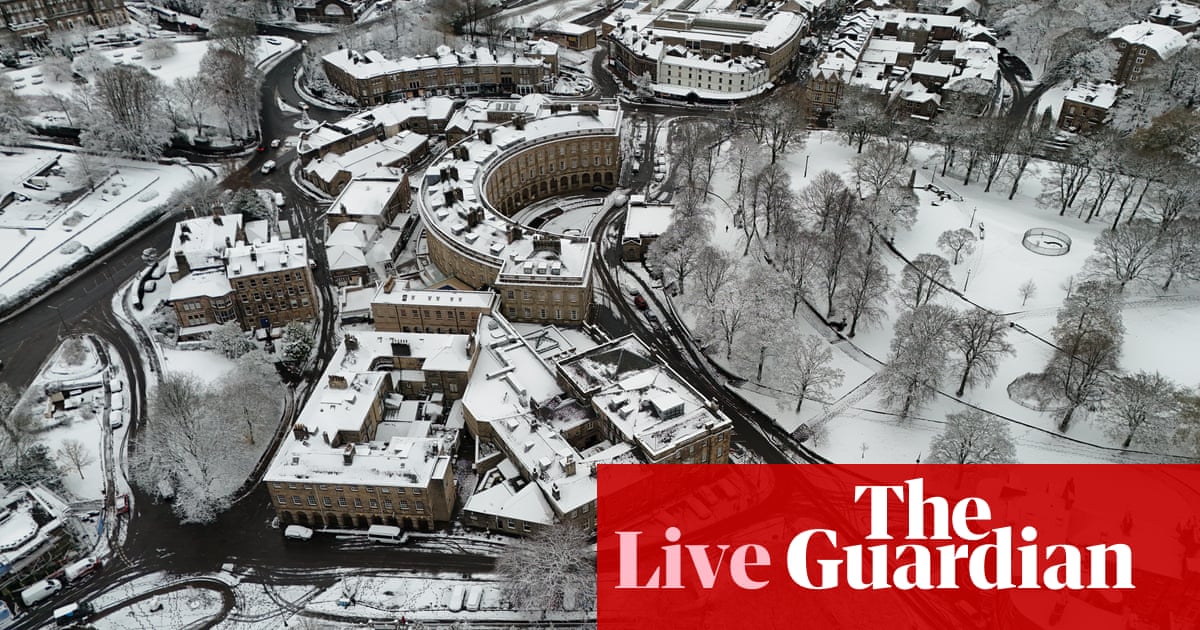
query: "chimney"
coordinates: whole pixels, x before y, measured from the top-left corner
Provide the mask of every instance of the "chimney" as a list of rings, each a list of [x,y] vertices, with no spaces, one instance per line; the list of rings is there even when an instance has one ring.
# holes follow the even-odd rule
[[[388,279],[384,286],[383,290],[385,294],[390,294],[394,288],[395,282],[395,278],[393,277]]]
[[[308,431],[305,425],[297,422],[293,429],[293,435],[296,440],[301,441],[307,439],[308,435]]]
[[[552,495],[555,500],[561,500],[561,493],[559,488],[556,482],[552,484]]]
[[[174,256],[175,261],[181,276],[190,273],[190,268],[185,255],[181,252],[177,252]],[[181,234],[181,243],[183,238]]]
[[[328,378],[329,389],[337,389],[341,390],[348,389],[349,384],[345,376],[337,374],[330,374]]]
[[[355,444],[348,444],[345,448],[343,452],[343,464],[346,466],[352,465],[354,460],[355,450]]]
[[[392,355],[395,357],[405,357],[411,355],[411,349],[409,343],[402,341],[394,341],[391,343],[392,351]]]
[[[214,213],[212,217],[212,221],[214,225],[220,226],[224,225],[221,216],[214,211]]]
[[[574,455],[569,455],[566,459],[564,467],[565,471],[568,476],[572,476],[576,474],[576,464]]]

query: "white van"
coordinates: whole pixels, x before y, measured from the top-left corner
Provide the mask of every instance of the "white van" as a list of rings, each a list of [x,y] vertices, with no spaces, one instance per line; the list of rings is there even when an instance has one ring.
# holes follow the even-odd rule
[[[462,610],[465,590],[463,585],[455,585],[448,593],[446,604],[447,609],[453,612],[458,612]]]
[[[396,526],[378,525],[371,525],[368,531],[368,539],[373,542],[377,542],[389,544],[399,544],[405,542],[407,537],[401,528]]]
[[[64,569],[64,577],[70,582],[74,582],[91,574],[102,566],[100,561],[97,557],[88,556],[68,565]]]
[[[271,173],[276,166],[276,162],[273,160],[269,160],[262,164],[261,173],[265,175]]]
[[[116,393],[123,391],[123,381],[117,378],[109,379],[109,386],[110,392]]]
[[[36,583],[25,589],[21,592],[20,597],[26,607],[31,607],[59,592],[62,588],[62,584],[59,580],[51,579],[47,579]]]
[[[110,428],[116,429],[124,425],[125,413],[122,409],[116,411],[110,411],[109,418]]]
[[[478,585],[472,585],[467,590],[465,601],[465,608],[469,611],[478,611],[480,608],[482,597],[482,587]]]
[[[314,533],[312,529],[299,525],[290,525],[285,528],[284,535],[287,539],[307,541],[313,537]]]
[[[110,398],[110,405],[109,407],[110,411],[120,411],[125,409],[125,401],[123,393],[113,393]]]

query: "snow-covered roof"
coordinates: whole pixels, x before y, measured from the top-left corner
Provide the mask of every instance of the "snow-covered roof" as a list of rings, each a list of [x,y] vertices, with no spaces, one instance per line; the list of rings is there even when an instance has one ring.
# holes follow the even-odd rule
[[[354,178],[386,178],[397,179],[403,175],[403,170],[399,168],[385,170],[407,161],[411,161],[414,154],[421,150],[428,142],[428,137],[409,130],[405,130],[385,140],[375,140],[341,154],[330,154],[311,160],[305,167],[305,171],[328,183],[344,171]]]
[[[957,16],[903,11],[901,10],[885,9],[875,11],[881,24],[895,23],[901,28],[920,30],[928,30],[934,28],[957,28],[964,23],[963,19]]]
[[[229,295],[232,291],[232,287],[223,269],[218,268],[204,270],[186,275],[171,284],[168,300],[173,302],[178,300],[202,297],[216,298]]]
[[[467,46],[457,52],[446,46],[440,46],[435,55],[389,59],[379,52],[374,50],[362,52],[347,48],[334,51],[322,57],[323,62],[336,68],[357,79],[366,79],[415,70],[428,70],[440,68],[462,66],[492,66],[541,67],[544,61],[536,59],[510,53],[496,53],[484,47],[474,48]]]
[[[510,483],[501,482],[471,495],[464,504],[465,511],[507,519],[515,519],[526,522],[547,525],[553,524],[557,516],[537,484],[527,483],[519,489],[514,489]]]
[[[388,285],[384,284],[379,287],[372,300],[373,303],[390,304],[405,304],[415,306],[441,306],[455,308],[493,309],[498,299],[498,294],[489,291],[445,290],[402,289],[388,290]]]
[[[933,102],[940,105],[942,96],[930,91],[921,82],[906,82],[898,91],[900,99],[912,103],[920,103]]]
[[[379,126],[387,128],[402,126],[415,119],[442,120],[448,119],[456,105],[456,101],[447,97],[434,96],[414,99],[381,105],[349,116],[333,123],[322,123],[313,129],[302,133],[297,150],[302,154],[320,150],[345,138]]]
[[[547,252],[533,252],[535,230],[526,229],[524,237],[509,242],[509,229],[513,222],[495,210],[484,196],[484,186],[493,169],[518,150],[533,143],[574,136],[617,136],[621,120],[621,109],[613,102],[574,103],[558,101],[551,107],[540,107],[532,118],[521,118],[521,125],[509,124],[490,130],[488,138],[478,135],[466,139],[444,154],[426,170],[420,189],[420,209],[425,228],[437,231],[442,239],[454,242],[460,251],[469,252],[481,262],[499,270],[503,266],[533,258],[549,261]],[[560,272],[551,278],[565,283],[585,280],[589,277],[591,243],[583,238],[574,239],[554,237],[559,243]],[[481,219],[472,226],[466,219],[475,209],[482,212]],[[539,241],[539,246],[547,245],[549,241]]]
[[[1099,83],[1080,83],[1067,90],[1063,98],[1064,102],[1070,101],[1106,110],[1112,107],[1119,93],[1119,86],[1111,82]]]
[[[338,196],[326,209],[327,216],[343,215],[366,216],[381,216],[385,214],[386,208],[393,196],[403,184],[403,177],[377,178],[364,178],[360,177],[352,180],[344,186]]]
[[[223,253],[227,246],[237,242],[243,222],[242,214],[231,214],[200,217],[177,222],[174,229],[171,246],[171,255],[167,261],[167,269],[170,274],[179,271],[175,256],[182,253],[191,271],[221,267]]]
[[[568,284],[587,285],[590,281],[593,245],[589,242],[578,242],[564,238],[521,238],[509,244],[505,250],[507,257],[503,260],[496,282],[511,284],[519,283],[532,284],[551,283],[561,285]],[[557,243],[557,247],[545,248],[544,243]]]
[[[954,65],[937,62],[915,61],[912,68],[912,74],[917,75],[943,78],[947,79],[954,75],[957,69]]]
[[[664,232],[671,224],[673,215],[673,206],[665,204],[643,204],[635,205],[632,200],[626,212],[625,223],[623,233],[623,240],[637,240],[643,237],[656,237]]]
[[[541,25],[535,30],[538,32],[552,33],[568,35],[581,35],[593,30],[594,32],[595,28],[584,25],[571,22],[561,21],[549,21]]]
[[[262,243],[238,244],[226,251],[226,275],[231,279],[281,271],[304,268],[308,266],[307,245],[305,239],[290,239]]]
[[[481,316],[476,337],[479,349],[473,376],[462,398],[464,405],[478,422],[488,422],[529,412],[529,400],[541,401],[553,398],[563,393],[550,366],[528,344],[503,317]]]
[[[1151,11],[1150,16],[1170,24],[1181,25],[1190,25],[1200,23],[1200,6],[1176,0],[1160,0],[1158,5]]]
[[[707,408],[704,399],[670,368],[658,362],[648,348],[632,334],[599,346],[559,364],[561,373],[581,392],[590,392],[593,409],[604,415],[608,422],[619,431],[624,440],[635,444],[653,460],[701,434],[730,426],[730,421]]]
[[[735,58],[722,55],[698,55],[678,47],[672,47],[660,59],[661,65],[666,65],[710,72],[718,72],[732,74],[744,74],[765,71],[767,67],[764,62],[754,57],[741,57]]]
[[[1146,22],[1123,26],[1109,35],[1109,39],[1124,41],[1131,45],[1142,46],[1154,51],[1162,59],[1166,59],[1186,46],[1186,38],[1176,30],[1168,26]]]

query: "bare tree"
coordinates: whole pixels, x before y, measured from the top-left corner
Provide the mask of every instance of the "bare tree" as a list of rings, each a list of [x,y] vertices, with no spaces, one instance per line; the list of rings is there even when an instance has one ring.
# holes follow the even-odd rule
[[[160,81],[143,68],[131,65],[116,65],[98,72],[93,79],[93,101],[87,113],[80,139],[84,149],[143,158],[157,158],[162,152],[169,139],[172,125],[164,104],[164,90]]]
[[[203,117],[207,106],[208,94],[207,82],[199,76],[176,78],[171,93],[171,97],[189,118],[191,123],[195,126],[198,137],[203,137]]]
[[[897,411],[901,420],[907,419],[934,397],[946,369],[950,333],[955,317],[951,309],[936,304],[927,304],[902,314],[896,324],[888,360],[883,370],[878,374],[883,403]]]
[[[944,258],[935,254],[919,254],[902,270],[901,278],[897,293],[901,303],[910,310],[917,309],[929,303],[932,298],[946,285],[950,284],[951,280],[949,269],[949,262]]]
[[[1024,307],[1030,298],[1036,295],[1037,287],[1033,279],[1031,278],[1018,287],[1018,292],[1022,299],[1021,307]]]
[[[773,98],[761,101],[751,109],[745,122],[751,129],[754,138],[769,150],[770,158],[769,163],[774,164],[790,150],[802,144],[807,135],[806,100],[802,89],[795,87],[787,87],[780,90]]]
[[[932,439],[928,463],[971,464],[999,464],[1016,462],[1015,449],[1007,422],[978,409],[968,409],[947,416],[944,431]]]
[[[259,113],[261,105],[259,93],[262,82],[262,73],[250,62],[235,52],[222,48],[210,48],[200,62],[200,76],[204,78],[208,91],[208,100],[220,111],[232,138],[253,136],[259,133],[260,126]]]
[[[226,427],[244,426],[246,443],[252,446],[256,444],[260,434],[269,434],[278,419],[263,411],[272,409],[272,404],[280,400],[283,390],[279,376],[271,359],[263,350],[254,349],[241,355],[232,371],[218,382],[216,388],[221,394],[212,405],[212,409]]]
[[[1082,155],[1076,150],[1063,157],[1062,161],[1057,161],[1052,164],[1049,177],[1044,181],[1045,191],[1042,196],[1046,203],[1052,204],[1058,208],[1060,216],[1064,216],[1067,209],[1071,207],[1089,179],[1092,172],[1092,168],[1089,157]]]
[[[256,28],[253,20],[236,16],[227,16],[221,18],[214,23],[209,33],[210,39],[214,40],[219,47],[241,58],[250,65],[256,61],[256,53],[259,43],[257,37]]]
[[[958,358],[961,375],[956,395],[961,397],[967,386],[989,381],[995,374],[1000,360],[1003,356],[1012,354],[1016,351],[1006,338],[1008,329],[1003,317],[985,309],[975,308],[956,317],[950,329],[950,343]]]
[[[26,119],[34,110],[25,98],[12,89],[12,80],[7,74],[0,74],[0,144],[16,144],[22,141],[32,129]]]
[[[841,177],[831,171],[825,170],[817,174],[809,185],[800,192],[797,202],[799,209],[811,217],[812,221],[816,223],[818,231],[823,232],[833,223],[837,221],[840,214],[846,211],[847,186]]]
[[[725,359],[732,360],[737,335],[753,317],[755,312],[761,312],[754,304],[754,287],[747,287],[745,282],[727,284],[720,290],[713,301],[706,305],[707,312],[702,315],[703,320],[702,329],[707,329],[707,336],[719,339],[726,350]]]
[[[1162,235],[1152,263],[1158,273],[1166,277],[1161,288],[1164,292],[1169,290],[1173,280],[1177,277],[1193,281],[1200,279],[1200,219],[1185,217],[1170,224]]]
[[[794,410],[798,414],[805,399],[823,400],[829,398],[829,390],[841,386],[844,379],[844,371],[829,365],[833,358],[833,349],[825,340],[815,335],[808,335],[788,346],[781,359],[778,381],[785,390],[798,400]]]
[[[57,452],[58,458],[62,461],[64,466],[74,468],[77,472],[82,480],[85,478],[83,468],[89,466],[96,461],[94,456],[90,450],[82,441],[72,438],[68,438],[63,440]]]
[[[591,610],[595,601],[595,557],[586,531],[576,525],[564,523],[543,527],[531,536],[507,545],[496,561],[496,570],[503,578],[504,598],[520,610],[535,611],[559,610],[563,608],[563,600],[569,596],[574,598],[576,609]]]
[[[875,141],[867,144],[867,150],[855,156],[853,163],[853,171],[860,190],[865,188],[870,198],[878,198],[883,190],[897,183],[899,177],[907,170],[903,149],[899,146],[883,141]]]
[[[819,237],[817,233],[806,230],[795,221],[788,221],[781,224],[786,226],[776,232],[777,245],[775,249],[774,261],[781,273],[785,276],[787,281],[782,293],[788,298],[793,316],[797,313],[799,305],[807,299],[820,268],[821,260],[821,250],[819,246]]]
[[[684,294],[686,282],[699,263],[702,247],[708,240],[708,223],[701,219],[685,219],[679,218],[650,245],[647,252],[647,259],[662,266],[664,272],[669,272],[668,281],[675,283],[680,294]]]
[[[1012,200],[1018,191],[1021,180],[1033,158],[1040,148],[1046,134],[1037,124],[1025,124],[1014,133],[1008,146],[1007,175],[1013,180],[1009,192],[1008,199]]]
[[[838,224],[835,228],[821,234],[819,238],[819,243],[821,255],[822,273],[819,277],[824,294],[826,305],[826,317],[832,317],[835,310],[835,302],[844,273],[844,263],[849,260],[859,252],[860,246],[851,224]]]
[[[762,145],[750,135],[742,134],[734,137],[726,154],[725,166],[727,171],[737,178],[735,193],[742,192],[744,182],[754,174],[760,171],[763,165]]]
[[[1076,286],[1059,311],[1052,333],[1055,343],[1055,351],[1043,375],[1044,381],[1067,405],[1059,425],[1059,431],[1066,431],[1075,411],[1081,406],[1101,401],[1106,393],[1103,386],[1108,373],[1116,369],[1124,331],[1120,313],[1119,292],[1114,286],[1096,281],[1086,281]]]
[[[177,51],[175,44],[170,40],[161,37],[147,41],[141,48],[153,59],[162,59],[174,56]]]
[[[874,136],[882,134],[887,131],[887,118],[882,100],[878,96],[867,93],[864,89],[847,87],[843,92],[839,100],[837,109],[833,117],[836,125],[846,138],[848,144],[857,146],[857,152],[861,153],[867,140]]]
[[[1153,222],[1141,218],[1116,231],[1107,229],[1095,240],[1095,252],[1088,262],[1092,274],[1099,279],[1113,281],[1122,291],[1128,283],[1144,278],[1153,270],[1155,257],[1159,250],[1160,230]]]
[[[952,256],[952,264],[957,265],[962,254],[968,256],[973,253],[976,240],[977,240],[973,230],[966,228],[959,228],[952,230],[947,230],[940,235],[937,240],[937,246]]]
[[[734,260],[724,252],[710,245],[705,245],[701,249],[697,263],[695,267],[694,277],[700,290],[700,298],[705,302],[712,303],[725,286],[736,281],[737,273]]]
[[[1123,439],[1122,448],[1128,448],[1135,438],[1142,444],[1150,448],[1159,449],[1171,444],[1178,428],[1177,417],[1179,410],[1179,389],[1174,382],[1157,372],[1139,372],[1115,378],[1106,411],[1102,416],[1112,439]]]
[[[855,337],[859,323],[870,325],[882,320],[886,314],[885,307],[892,278],[886,267],[879,259],[878,255],[865,254],[851,262],[847,269],[845,281],[840,290],[839,307],[849,314],[850,324],[848,336]]]

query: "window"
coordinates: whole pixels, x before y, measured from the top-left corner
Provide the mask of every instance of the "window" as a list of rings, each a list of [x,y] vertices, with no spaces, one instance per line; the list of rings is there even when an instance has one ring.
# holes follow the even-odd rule
[[[375,499],[370,499],[369,502],[369,507],[372,509],[377,509],[378,507],[378,501]]]
[[[415,505],[414,506],[416,511],[421,512],[425,510],[423,501],[415,501]]]
[[[457,393],[458,389],[457,384],[453,383],[449,383],[448,386],[448,391],[452,393]]]
[[[408,502],[404,500],[400,500],[399,503],[400,510],[405,511],[407,511],[409,508]]]
[[[354,506],[355,508],[359,508],[361,509],[363,505],[361,499],[359,498],[354,498]]]
[[[293,495],[292,500],[293,504],[296,505],[302,505],[302,501],[300,496],[296,495]]]
[[[515,521],[512,519],[508,519],[507,524],[508,529],[512,530],[516,530]]]
[[[358,486],[356,485],[351,485],[350,484],[349,489],[351,492],[357,492],[358,490]]]
[[[308,496],[307,499],[307,504],[310,506],[314,507],[317,505],[316,498],[312,496]]]
[[[341,486],[335,486],[335,491],[340,492],[344,491],[343,490],[343,487]]]
[[[385,500],[384,503],[384,509],[389,511],[393,510],[393,502],[390,500]]]
[[[338,500],[338,505],[341,507],[346,507],[347,505],[347,501],[345,497],[339,497]]]
[[[283,495],[279,495],[278,497],[278,501],[281,505],[285,505],[287,504],[287,500],[285,496]]]
[[[413,488],[412,495],[417,496],[421,495],[421,489],[419,488]]]
[[[525,532],[529,532],[531,531],[531,527],[529,523],[524,521],[523,526],[523,531]]]

